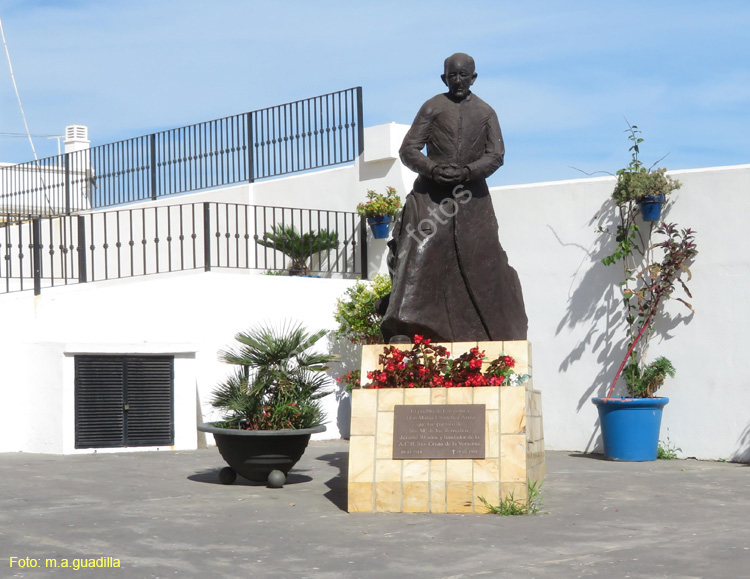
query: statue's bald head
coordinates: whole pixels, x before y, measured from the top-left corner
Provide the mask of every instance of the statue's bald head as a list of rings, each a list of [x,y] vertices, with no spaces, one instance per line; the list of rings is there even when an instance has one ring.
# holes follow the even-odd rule
[[[464,53],[455,53],[444,60],[444,71],[447,71],[448,67],[452,64],[455,66],[462,66],[470,69],[472,73],[475,72],[475,62],[473,58],[469,55]]]
[[[462,53],[456,53],[445,59],[444,66],[444,73],[441,78],[449,90],[449,95],[451,99],[458,102],[466,98],[470,93],[470,88],[473,84],[477,76],[475,69],[474,59],[469,55]]]

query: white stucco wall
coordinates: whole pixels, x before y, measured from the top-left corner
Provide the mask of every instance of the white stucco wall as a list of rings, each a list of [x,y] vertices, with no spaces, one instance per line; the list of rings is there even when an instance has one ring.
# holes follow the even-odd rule
[[[196,429],[196,395],[200,400],[206,419],[214,419],[207,401],[212,390],[232,369],[217,359],[217,351],[232,344],[234,335],[261,322],[282,323],[286,320],[301,320],[310,331],[335,328],[332,317],[336,299],[353,282],[345,280],[252,275],[244,272],[215,271],[169,274],[154,277],[87,284],[50,290],[35,298],[23,293],[1,296],[0,310],[4,316],[4,327],[16,328],[13,337],[4,332],[0,344],[2,375],[2,419],[0,423],[0,452],[16,451],[58,453],[93,452],[74,449],[74,355],[79,354],[175,354],[175,449],[196,448],[198,437]],[[325,408],[329,418],[328,431],[316,437],[339,438],[338,421],[339,404],[335,393],[326,399]],[[341,374],[342,359],[332,364],[331,377]],[[340,352],[323,340],[321,348]],[[332,382],[331,391],[338,390]]]
[[[495,188],[492,193],[503,245],[520,276],[529,318],[529,339],[533,342],[535,386],[543,391],[546,445],[551,449],[588,450],[599,448],[597,413],[589,398],[605,394],[626,351],[619,288],[622,272],[618,266],[604,267],[599,260],[612,251],[610,246],[602,248],[595,230],[607,213],[614,177]],[[696,312],[693,317],[683,305],[671,302],[657,324],[649,352],[650,356],[664,355],[673,362],[678,372],[658,393],[671,399],[663,417],[662,436],[682,449],[681,456],[750,460],[750,359],[742,353],[750,343],[748,295],[750,291],[750,262],[740,237],[750,213],[750,165],[672,172],[684,185],[673,196],[675,201],[664,219],[695,230],[699,253],[692,268],[691,302]]]

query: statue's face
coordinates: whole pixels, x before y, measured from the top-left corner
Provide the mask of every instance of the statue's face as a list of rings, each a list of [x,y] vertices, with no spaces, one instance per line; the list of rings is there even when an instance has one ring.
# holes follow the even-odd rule
[[[441,77],[448,88],[450,96],[457,100],[462,100],[466,98],[477,76],[473,66],[464,59],[460,58],[449,59],[445,67],[445,72]]]

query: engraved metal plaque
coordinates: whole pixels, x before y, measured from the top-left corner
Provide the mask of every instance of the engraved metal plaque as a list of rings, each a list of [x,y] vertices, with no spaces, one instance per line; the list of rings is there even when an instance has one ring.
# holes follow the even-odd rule
[[[485,459],[485,404],[463,404],[461,405],[395,405],[394,412],[393,459]]]

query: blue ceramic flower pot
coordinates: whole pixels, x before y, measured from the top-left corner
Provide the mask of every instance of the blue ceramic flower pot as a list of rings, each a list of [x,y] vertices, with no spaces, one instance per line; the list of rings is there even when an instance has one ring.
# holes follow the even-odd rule
[[[662,410],[669,401],[667,397],[651,398],[630,398],[611,397],[607,398],[593,398],[592,402],[598,407],[605,457],[611,460],[630,461],[651,461],[656,460],[659,438]]]
[[[662,207],[665,201],[665,197],[662,193],[655,196],[647,196],[642,198],[639,202],[642,217],[646,221],[659,221],[661,218]]]
[[[392,220],[391,216],[383,216],[379,217],[369,218],[367,220],[373,233],[373,237],[376,239],[384,239],[388,237]]]

